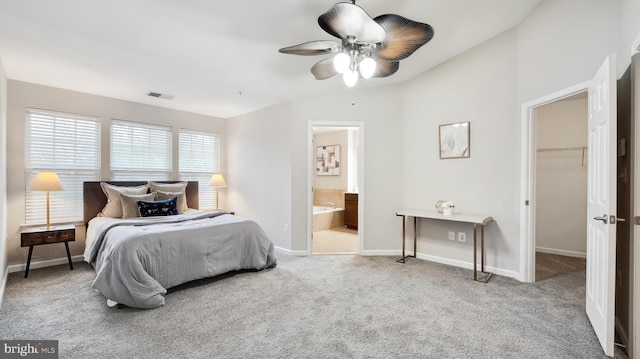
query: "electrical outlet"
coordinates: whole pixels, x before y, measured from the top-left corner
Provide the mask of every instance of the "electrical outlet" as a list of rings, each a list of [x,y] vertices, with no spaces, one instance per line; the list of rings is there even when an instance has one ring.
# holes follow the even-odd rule
[[[452,241],[455,241],[455,232],[453,231],[449,231],[448,234],[448,239]]]
[[[461,242],[466,242],[466,232],[458,232],[458,241]]]
[[[285,233],[289,233],[290,232],[290,228],[289,224],[285,224],[284,227],[284,231]]]

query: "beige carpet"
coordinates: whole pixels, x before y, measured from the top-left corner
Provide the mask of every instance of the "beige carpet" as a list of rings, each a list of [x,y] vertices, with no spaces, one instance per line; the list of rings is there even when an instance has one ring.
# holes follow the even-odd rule
[[[348,229],[344,227],[336,227],[331,229],[314,233],[312,243],[313,244],[312,249],[313,254],[356,254],[358,250],[358,230]]]

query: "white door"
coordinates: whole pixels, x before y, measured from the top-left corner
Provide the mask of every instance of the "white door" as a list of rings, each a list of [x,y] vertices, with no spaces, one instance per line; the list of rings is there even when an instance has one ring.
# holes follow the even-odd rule
[[[588,171],[587,245],[586,310],[587,314],[606,355],[613,356],[614,352],[615,280],[616,215],[616,150],[617,140],[615,55],[611,55],[603,63],[588,88],[589,103],[588,138],[589,163]]]

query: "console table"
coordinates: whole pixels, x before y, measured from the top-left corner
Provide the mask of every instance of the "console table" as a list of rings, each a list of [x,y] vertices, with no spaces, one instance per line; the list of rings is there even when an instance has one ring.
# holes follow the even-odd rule
[[[489,281],[494,273],[485,272],[484,265],[485,259],[484,236],[484,226],[493,221],[492,217],[484,215],[470,214],[460,214],[456,213],[450,216],[446,216],[436,211],[408,209],[396,212],[396,216],[401,216],[403,220],[402,231],[402,258],[396,261],[400,263],[405,263],[408,257],[416,257],[417,249],[417,219],[422,218],[435,220],[459,222],[473,224],[474,262],[473,268],[474,274],[474,280],[485,283]],[[405,249],[406,225],[406,217],[413,217],[413,234],[414,248],[412,256],[405,256]],[[485,275],[482,279],[478,277],[477,264],[477,232],[478,228],[480,229],[481,253],[481,268],[480,272]]]

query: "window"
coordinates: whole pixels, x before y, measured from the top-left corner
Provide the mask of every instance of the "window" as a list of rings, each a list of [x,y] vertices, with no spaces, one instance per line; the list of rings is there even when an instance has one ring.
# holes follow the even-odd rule
[[[111,129],[111,153],[110,161],[111,179],[116,180],[170,180],[172,172],[172,154],[171,127],[160,126],[116,120],[112,120]]]
[[[98,119],[88,117],[28,109],[26,113],[25,136],[25,185],[26,191],[25,202],[25,224],[42,224],[46,222],[46,192],[29,190],[29,185],[38,172],[45,171],[53,171],[57,173],[63,186],[63,191],[54,191],[50,193],[50,217],[52,223],[73,222],[83,220],[83,181],[100,181],[100,123]]]
[[[199,205],[200,209],[216,209],[216,197],[215,188],[209,186],[210,181],[213,174],[219,172],[219,138],[217,134],[185,130],[180,130],[179,137],[179,164],[180,180],[199,181]]]

